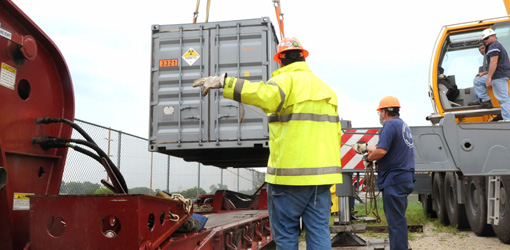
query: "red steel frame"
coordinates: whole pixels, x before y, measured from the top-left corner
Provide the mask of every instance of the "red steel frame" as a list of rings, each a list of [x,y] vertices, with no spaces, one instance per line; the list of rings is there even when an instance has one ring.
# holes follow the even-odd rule
[[[0,165],[7,173],[7,179],[6,186],[0,190],[0,249],[22,249],[29,240],[29,210],[13,210],[14,193],[26,193],[38,195],[58,194],[67,153],[67,148],[44,150],[39,146],[32,144],[32,138],[45,134],[65,138],[70,138],[72,132],[71,128],[62,124],[56,124],[41,126],[36,124],[36,118],[48,116],[57,118],[74,119],[74,97],[72,83],[68,68],[59,50],[44,32],[39,29],[22,11],[9,0],[0,0],[0,21],[1,25],[0,46],[0,61],[3,70],[9,69],[13,74],[12,88],[0,85]]]
[[[74,96],[72,82],[65,60],[56,46],[42,30],[34,23],[10,0],[0,0],[0,61],[13,75],[12,87],[0,85],[0,173],[7,172],[6,184],[0,191],[0,249],[190,249],[260,249],[272,240],[267,210],[267,195],[264,188],[259,195],[254,195],[250,204],[239,207],[235,200],[236,194],[220,191],[214,196],[214,211],[203,214],[212,220],[217,219],[231,219],[226,223],[206,226],[198,232],[184,233],[174,232],[191,216],[192,211],[186,212],[181,201],[146,195],[80,195],[58,196],[68,148],[44,149],[32,143],[32,138],[45,135],[62,138],[71,138],[72,128],[62,123],[38,125],[35,119],[45,117],[74,119]],[[21,210],[15,210],[15,194],[31,194],[30,206]]]
[[[272,241],[269,219],[267,212],[263,213],[252,213],[253,216],[223,225],[205,229],[196,233],[189,233],[185,235],[181,235],[175,234],[170,240],[162,249],[200,249],[204,250],[213,249],[250,249],[255,250],[263,247]],[[238,212],[229,211],[221,214],[242,217],[242,211]]]
[[[149,195],[68,195],[64,196],[36,196],[31,199],[30,224],[30,244],[32,249],[157,249],[162,245],[179,226],[190,217],[192,211],[187,215],[182,202]]]

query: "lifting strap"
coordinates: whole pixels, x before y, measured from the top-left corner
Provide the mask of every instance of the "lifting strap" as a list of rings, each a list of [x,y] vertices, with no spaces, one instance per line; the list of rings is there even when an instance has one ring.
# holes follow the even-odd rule
[[[193,23],[196,23],[198,16],[198,12],[199,14],[198,9],[199,11],[200,0],[197,0],[195,12],[193,12]]]
[[[278,22],[280,34],[281,41],[285,37],[284,34],[283,14],[281,11],[280,2],[280,0],[273,0],[274,5],[276,14],[276,17]]]
[[[193,23],[196,23],[198,16],[198,12],[200,4],[200,0],[197,0],[195,12],[194,10],[193,15]],[[208,0],[207,3],[206,14],[206,18],[205,22],[207,23],[209,18],[210,4],[211,0]]]

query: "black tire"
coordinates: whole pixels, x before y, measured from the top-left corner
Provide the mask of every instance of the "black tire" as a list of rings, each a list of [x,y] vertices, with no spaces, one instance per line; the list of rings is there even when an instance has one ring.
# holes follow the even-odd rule
[[[422,204],[422,208],[425,216],[428,218],[437,218],[437,216],[435,212],[433,211],[432,206],[432,199],[430,194],[421,194],[420,193],[419,198]]]
[[[495,233],[500,240],[502,242],[506,244],[510,244],[510,204],[508,199],[510,194],[510,176],[502,176],[501,181],[500,198],[500,202],[499,225],[491,225]]]
[[[433,179],[433,191],[432,196],[433,204],[433,208],[436,213],[439,220],[443,225],[448,226],[449,222],[446,210],[445,198],[444,185],[444,174],[442,173],[435,173]]]
[[[466,215],[470,226],[472,231],[478,236],[485,236],[492,235],[493,231],[491,226],[487,224],[487,203],[486,182],[485,177],[466,177],[465,186],[465,205]]]
[[[445,206],[449,221],[451,226],[457,226],[458,229],[465,229],[469,227],[469,223],[467,221],[466,213],[464,204],[458,204],[457,190],[456,181],[456,176],[454,172],[449,172],[445,174],[444,181]]]

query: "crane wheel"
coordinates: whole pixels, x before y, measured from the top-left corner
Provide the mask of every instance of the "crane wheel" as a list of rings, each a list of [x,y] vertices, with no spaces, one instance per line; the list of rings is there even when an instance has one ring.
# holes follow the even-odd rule
[[[445,197],[444,180],[444,174],[440,173],[435,173],[433,179],[433,184],[432,188],[433,192],[432,194],[433,204],[433,208],[436,213],[439,220],[443,225],[448,226],[449,222],[446,209]]]
[[[458,229],[464,229],[469,228],[469,224],[467,221],[466,213],[464,204],[458,204],[457,190],[456,175],[454,172],[447,172],[444,177],[445,197],[445,204],[449,222],[451,226],[457,226]]]
[[[422,207],[424,214],[427,218],[437,218],[437,216],[435,212],[433,211],[432,206],[432,199],[430,194],[419,194],[419,199],[422,204]]]
[[[500,200],[499,225],[491,225],[495,233],[500,240],[502,242],[506,244],[510,244],[510,208],[509,199],[508,195],[510,195],[510,176],[502,176],[501,179]]]
[[[493,235],[494,233],[491,226],[487,222],[487,204],[486,181],[486,177],[480,177],[465,177],[466,179],[464,189],[465,187],[465,205],[466,215],[470,226],[472,231],[478,236],[486,236]]]

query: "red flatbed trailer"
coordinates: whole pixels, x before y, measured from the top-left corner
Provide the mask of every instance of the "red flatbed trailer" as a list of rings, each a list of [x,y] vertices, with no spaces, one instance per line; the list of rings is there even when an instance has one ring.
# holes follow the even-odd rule
[[[214,196],[215,209],[202,214],[209,218],[204,228],[198,231],[184,233],[177,230],[194,214],[190,200],[166,198],[148,195],[128,195],[124,179],[108,157],[94,148],[95,143],[91,140],[79,142],[71,139],[72,129],[81,130],[74,122],[74,94],[70,72],[60,51],[46,34],[10,0],[0,0],[0,61],[1,65],[0,80],[0,249],[223,249],[259,249],[271,241],[265,189],[261,190],[260,194],[251,196],[240,205],[235,198],[240,195],[230,191],[220,190]],[[81,143],[96,150],[97,155],[88,151],[92,158],[100,162],[106,169],[112,182],[101,181],[116,193],[112,195],[59,195],[69,143]]]

